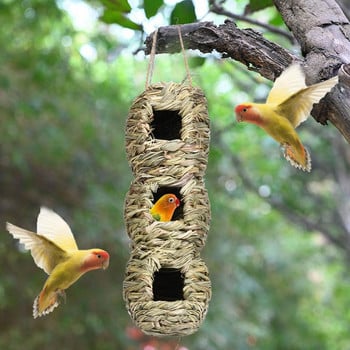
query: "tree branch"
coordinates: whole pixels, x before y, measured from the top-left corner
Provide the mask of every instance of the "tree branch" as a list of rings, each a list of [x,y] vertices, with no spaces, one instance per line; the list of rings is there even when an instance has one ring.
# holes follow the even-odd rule
[[[295,0],[291,1],[279,0],[274,0],[275,5],[281,14],[286,25],[290,28],[301,47],[302,53],[305,58],[305,62],[304,66],[308,83],[311,84],[330,77],[337,71],[342,64],[348,64],[350,61],[350,23],[335,0],[327,0],[323,1],[313,0]],[[314,108],[311,114],[316,120],[322,124],[327,124],[327,120],[331,121],[350,143],[350,84],[343,84],[343,90],[336,89],[318,104]]]
[[[204,53],[210,53],[215,50],[223,55],[223,57],[229,57],[246,65],[248,69],[258,72],[268,79],[273,80],[293,61],[299,60],[299,58],[287,50],[278,45],[267,40],[258,32],[252,29],[246,29],[242,30],[237,27],[233,21],[226,20],[224,24],[217,26],[210,22],[200,22],[181,25],[181,33],[186,49],[197,49]],[[175,53],[181,50],[179,42],[178,31],[178,26],[167,26],[158,28],[156,53]],[[146,38],[146,54],[150,53],[152,45],[153,33]]]
[[[274,0],[276,6],[287,25],[300,45],[305,58],[303,63],[308,84],[315,83],[336,75],[341,65],[350,63],[350,24],[335,0],[295,0],[291,1],[279,0]],[[204,22],[181,25],[181,31],[186,49],[197,49],[204,53],[209,53],[215,50],[223,54],[224,59],[229,57],[246,65],[249,69],[257,72],[268,79],[275,80],[291,62],[296,61],[303,62],[301,58],[278,45],[269,41],[256,31],[251,29],[240,30],[232,21],[227,21],[222,25],[217,26],[210,22]],[[320,124],[327,124],[328,120],[333,123],[350,144],[350,79],[343,79],[342,84],[338,86],[314,107],[311,114]],[[172,53],[180,51],[177,26],[159,27],[156,53]],[[150,53],[152,38],[152,33],[146,40],[146,53]]]
[[[292,35],[286,31],[268,24],[250,18],[246,16],[240,15],[238,15],[226,10],[221,6],[214,1],[212,1],[210,7],[210,12],[212,12],[216,14],[225,16],[234,20],[236,20],[244,22],[258,26],[265,29],[270,32],[276,34],[280,35],[284,37],[290,41],[292,43],[296,42],[293,36],[294,35]]]

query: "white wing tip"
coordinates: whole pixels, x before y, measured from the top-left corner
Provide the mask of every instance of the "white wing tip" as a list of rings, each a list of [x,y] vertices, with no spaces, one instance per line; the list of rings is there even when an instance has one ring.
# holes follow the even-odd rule
[[[6,230],[16,239],[21,239],[21,236],[24,234],[30,234],[31,232],[27,230],[13,224],[9,222],[6,222]]]
[[[335,86],[339,83],[339,79],[338,75],[337,75],[333,77],[323,82],[326,82],[324,83],[328,82],[329,86],[329,90],[328,92]]]
[[[53,210],[45,206],[41,206],[40,209],[40,213],[38,214],[42,213],[46,213],[44,212],[49,213],[54,213],[56,214]]]
[[[6,223],[6,229],[9,233],[10,234],[14,237],[12,238],[19,239],[17,233],[16,235],[16,231],[17,227],[11,223],[7,222]]]
[[[288,76],[289,75],[293,75],[297,74],[301,76],[303,76],[303,82],[305,86],[305,74],[303,69],[300,63],[294,62],[293,62],[283,71],[282,71],[281,75],[283,74]]]

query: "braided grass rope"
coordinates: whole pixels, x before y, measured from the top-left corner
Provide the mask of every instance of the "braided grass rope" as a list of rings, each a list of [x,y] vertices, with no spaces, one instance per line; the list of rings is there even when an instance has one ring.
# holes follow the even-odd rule
[[[126,196],[124,215],[128,235],[130,239],[130,258],[126,267],[126,274],[123,287],[123,296],[129,313],[135,324],[148,334],[155,335],[181,336],[191,334],[197,330],[205,317],[211,295],[211,284],[206,265],[200,257],[200,252],[204,245],[209,230],[210,216],[210,205],[203,178],[206,167],[209,148],[209,121],[206,100],[201,90],[187,85],[172,83],[158,83],[148,87],[141,95],[136,98],[129,112],[126,129],[126,146],[127,156],[135,177]],[[150,213],[157,193],[163,189],[176,192],[181,201],[181,208],[177,208],[172,221],[166,222],[155,221]],[[156,133],[154,122],[157,111],[176,112],[181,120],[181,126],[175,138],[162,139],[153,137]],[[170,128],[177,127],[168,122],[165,127]],[[161,118],[169,117],[166,112]]]

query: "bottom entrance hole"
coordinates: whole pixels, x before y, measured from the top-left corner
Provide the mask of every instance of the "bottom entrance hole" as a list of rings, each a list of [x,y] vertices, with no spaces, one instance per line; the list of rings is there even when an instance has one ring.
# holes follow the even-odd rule
[[[154,273],[153,284],[153,301],[171,301],[184,300],[183,290],[184,286],[184,277],[179,269],[171,268],[161,268]]]

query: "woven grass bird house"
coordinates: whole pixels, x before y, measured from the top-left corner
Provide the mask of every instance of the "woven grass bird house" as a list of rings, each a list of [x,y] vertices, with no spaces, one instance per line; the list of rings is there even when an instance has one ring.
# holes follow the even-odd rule
[[[210,210],[208,195],[203,180],[207,164],[210,134],[206,98],[201,90],[190,85],[169,82],[150,85],[134,101],[129,112],[126,128],[126,150],[128,160],[134,175],[134,179],[126,196],[124,216],[131,250],[123,286],[123,296],[129,313],[133,321],[144,333],[157,336],[182,336],[191,334],[197,330],[203,321],[206,314],[211,296],[211,285],[207,267],[199,254],[204,245],[209,230]],[[166,222],[156,221],[150,213],[151,206],[165,193],[174,193],[182,203],[176,210],[171,221]]]

